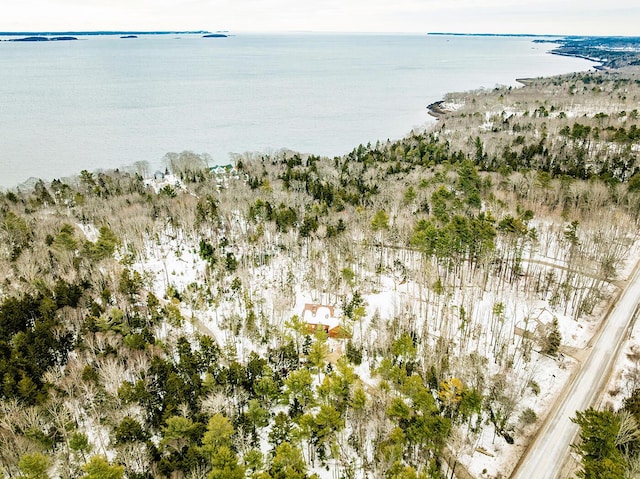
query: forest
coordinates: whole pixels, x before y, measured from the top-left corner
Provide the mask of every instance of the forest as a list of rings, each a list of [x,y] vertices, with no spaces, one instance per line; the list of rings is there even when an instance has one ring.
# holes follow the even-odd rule
[[[236,155],[229,166],[210,166],[206,153],[167,153],[164,170],[153,173],[144,161],[122,170],[92,172],[0,192],[0,478],[382,478],[507,477],[577,364],[576,356],[596,331],[611,299],[640,257],[640,75],[625,69],[526,80],[527,85],[448,94],[438,123],[400,139],[360,145],[343,156],[331,158],[289,151]],[[581,434],[573,449],[582,459],[579,478],[634,477],[640,470],[640,385],[628,393],[620,408],[576,412]]]

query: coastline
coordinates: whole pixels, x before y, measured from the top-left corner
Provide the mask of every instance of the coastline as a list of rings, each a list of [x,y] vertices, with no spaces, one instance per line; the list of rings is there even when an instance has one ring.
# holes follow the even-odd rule
[[[557,50],[565,44],[560,44],[562,45],[549,51],[549,54],[586,60],[599,64],[592,67],[598,71],[603,71],[609,69],[615,69],[620,68],[613,66],[607,67],[603,60],[593,58],[587,55],[576,53],[565,52]],[[447,102],[443,99],[431,103],[426,107],[429,115],[437,119],[440,119],[452,111],[442,106]],[[525,87],[529,86],[533,82],[534,78],[530,77],[524,77],[520,78],[516,78],[515,81]]]
[[[447,103],[445,99],[444,99],[433,102],[426,106],[427,111],[428,109],[428,114],[438,120],[442,118],[453,111],[445,106]],[[516,78],[515,81],[525,87],[529,86],[535,79],[531,77],[524,77],[522,78]],[[452,91],[447,93],[453,93]]]
[[[439,119],[446,114],[452,111],[443,107],[445,100],[440,100],[430,104],[426,107],[429,115],[437,119]]]
[[[628,66],[640,65],[640,37],[614,37],[616,36],[602,37],[587,36],[583,37],[564,37],[554,42],[557,46],[548,52],[555,55],[577,58],[587,60],[596,63],[593,67],[597,70],[619,69]]]
[[[422,78],[420,82],[414,81],[412,86],[425,88],[419,95],[405,95],[406,97],[413,96],[411,106],[404,106],[404,110],[398,110],[398,117],[402,116],[402,126],[395,129],[379,128],[380,122],[369,124],[366,131],[360,126],[351,128],[358,131],[351,135],[354,139],[346,138],[351,133],[345,128],[336,128],[339,132],[330,143],[339,145],[330,151],[325,142],[319,145],[314,144],[317,133],[336,127],[327,120],[340,104],[330,108],[320,105],[314,107],[314,118],[307,119],[305,115],[300,115],[302,121],[290,121],[292,115],[288,114],[282,119],[284,127],[273,132],[261,127],[250,135],[233,131],[229,124],[233,118],[233,111],[227,111],[215,116],[203,114],[201,120],[188,129],[179,125],[172,129],[170,134],[159,135],[169,122],[162,123],[153,115],[143,122],[137,120],[139,109],[126,109],[126,120],[135,124],[146,133],[139,136],[143,139],[132,139],[120,122],[112,122],[109,126],[110,138],[118,138],[118,145],[109,139],[94,141],[99,135],[88,134],[76,142],[76,146],[59,153],[57,149],[46,152],[46,157],[31,152],[36,149],[27,147],[28,141],[8,141],[5,147],[6,151],[5,156],[10,158],[5,178],[0,183],[5,188],[19,186],[23,178],[40,177],[47,179],[73,174],[77,171],[96,167],[105,169],[121,167],[143,159],[157,166],[167,152],[177,152],[189,149],[208,152],[217,161],[223,162],[228,160],[229,151],[239,153],[252,149],[261,151],[283,147],[332,156],[344,154],[356,145],[390,137],[401,137],[423,124],[429,124],[450,113],[456,108],[445,101],[447,92],[466,91],[502,83],[513,83],[513,78],[519,75],[526,76],[547,76],[547,71],[532,68],[522,71],[522,67],[514,68],[507,77],[491,76],[494,70],[502,72],[502,62],[499,69],[491,65],[481,65],[477,67],[489,79],[482,83],[471,83],[460,86],[463,82],[456,79],[439,85],[437,80],[431,81],[429,77]],[[62,116],[67,132],[92,131],[91,125],[101,122],[101,117],[93,116],[80,124],[79,118],[85,115],[84,111],[77,112],[73,111]],[[60,125],[53,116],[44,110],[42,118],[52,118],[39,126],[44,136],[54,129],[53,125]],[[373,103],[368,97],[363,108],[382,108],[387,109],[387,105],[382,103],[384,96],[380,95]],[[410,69],[406,75],[411,76],[431,74],[439,77],[443,74]],[[98,142],[88,155],[77,153],[79,147]],[[75,165],[73,171],[68,171],[64,163],[62,171],[52,167],[64,157],[66,165]],[[212,126],[212,135],[197,133],[202,130],[196,126],[205,124]],[[462,77],[469,81],[473,80],[475,70],[471,70],[462,75],[457,71],[457,77]],[[90,42],[74,45],[76,51],[93,48]],[[122,97],[114,98],[110,104],[117,104],[128,101],[127,95],[122,93]],[[131,44],[132,49],[146,49],[152,42]],[[21,165],[11,166],[12,158],[23,158],[23,164],[27,164],[27,169]],[[524,41],[520,58],[527,55],[530,49],[528,41]],[[151,110],[154,98],[151,94],[142,107]],[[346,125],[362,125],[362,122],[347,117]],[[215,78],[216,72],[210,72],[205,81]],[[283,135],[281,131],[296,131],[295,135]],[[415,43],[422,47],[423,38],[419,42],[412,39],[410,46]],[[31,164],[42,163],[42,168],[32,168]],[[9,117],[21,118],[18,110]],[[446,71],[450,61],[443,59],[447,63],[440,69]],[[13,181],[11,176],[19,176],[13,171],[20,171],[20,177]],[[128,91],[128,82],[123,82],[124,87],[123,93]],[[297,132],[302,127],[307,128],[311,133],[305,131]],[[19,132],[9,137],[21,138]],[[556,57],[553,61],[560,64],[564,63]],[[547,53],[535,54],[539,57],[545,57]],[[273,114],[278,114],[278,109],[272,108]],[[249,131],[254,125],[249,125],[244,131]],[[226,143],[228,135],[234,141]],[[435,91],[430,92],[431,85],[435,85]],[[210,91],[223,91],[219,87]],[[389,122],[392,127],[401,122],[394,123]],[[222,83],[229,78],[221,78]],[[446,54],[455,52],[446,50]],[[408,110],[412,115],[404,114]],[[432,62],[430,68],[437,64]],[[188,100],[191,95],[185,94]],[[157,123],[153,128],[148,126]],[[405,74],[401,68],[397,70]],[[92,105],[90,101],[84,105]]]
[[[534,78],[528,77],[530,78],[517,78],[514,80],[518,83],[519,83],[524,86],[528,86],[533,82]]]
[[[537,43],[543,42],[556,44],[556,46],[547,52],[553,55],[586,60],[594,63],[593,68],[597,71],[617,70],[629,66],[640,65],[640,37],[572,37],[566,36],[556,40],[549,40],[543,36],[539,36],[543,38],[533,40]],[[439,119],[451,111],[443,107],[446,101],[440,100],[430,104],[426,107],[430,116]],[[526,87],[530,85],[534,78],[516,78],[515,81]],[[432,35],[477,36],[473,34],[435,33],[428,33]]]
[[[586,55],[581,54],[564,52],[559,50],[554,49],[548,52],[551,54],[559,56],[582,59],[593,62],[598,64],[593,66],[594,70],[602,71],[613,68],[611,67],[607,67],[602,59],[598,59],[590,57]]]

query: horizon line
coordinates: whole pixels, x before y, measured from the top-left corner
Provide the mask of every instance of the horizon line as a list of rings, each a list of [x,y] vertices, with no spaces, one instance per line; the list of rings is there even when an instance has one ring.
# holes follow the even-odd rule
[[[590,37],[609,38],[640,38],[636,35],[608,35],[598,34],[522,33],[476,32],[442,32],[434,31],[420,32],[414,31],[410,32],[372,31],[341,31],[319,30],[281,30],[259,31],[248,30],[236,32],[241,33],[280,34],[304,33],[315,34],[359,34],[420,35],[449,36],[494,36],[517,37],[551,37],[574,38]],[[88,36],[99,35],[121,35],[126,34],[145,35],[190,34],[231,33],[231,30],[219,29],[214,31],[203,29],[185,30],[181,29],[171,30],[123,30],[99,29],[97,30],[24,30],[0,31],[0,36],[39,35],[84,35]]]
[[[59,31],[47,30],[39,30],[25,31],[0,31],[0,35],[6,36],[21,35],[95,35],[107,35],[130,34],[138,34],[142,35],[147,34],[200,34],[213,33],[208,30],[63,30]]]

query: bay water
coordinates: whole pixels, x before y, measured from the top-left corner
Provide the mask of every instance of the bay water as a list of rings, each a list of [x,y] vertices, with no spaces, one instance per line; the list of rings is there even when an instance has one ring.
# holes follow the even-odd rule
[[[110,169],[147,161],[152,169],[161,168],[164,154],[187,150],[210,155],[213,165],[230,163],[230,153],[269,152],[283,148],[328,156],[343,155],[360,144],[399,138],[415,128],[423,128],[433,121],[425,107],[448,92],[516,84],[516,78],[543,76],[590,69],[592,62],[548,54],[551,44],[533,43],[533,38],[368,34],[297,34],[243,34],[226,38],[203,38],[199,35],[143,35],[131,40],[112,36],[85,36],[76,41],[36,42],[0,42],[0,187],[12,187],[32,177],[50,180],[87,170]]]

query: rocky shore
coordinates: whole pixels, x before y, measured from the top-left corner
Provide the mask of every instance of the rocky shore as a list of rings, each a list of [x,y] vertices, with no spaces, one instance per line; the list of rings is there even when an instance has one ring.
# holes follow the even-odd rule
[[[444,100],[440,100],[442,101],[437,101],[432,103],[427,106],[428,114],[436,118],[440,118],[451,111],[447,109],[443,106],[445,104]]]

